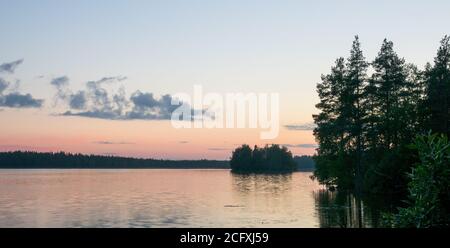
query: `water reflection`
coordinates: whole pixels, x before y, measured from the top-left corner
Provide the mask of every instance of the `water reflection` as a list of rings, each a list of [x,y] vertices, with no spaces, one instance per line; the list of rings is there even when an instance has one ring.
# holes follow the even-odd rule
[[[292,174],[240,174],[232,173],[232,186],[234,191],[239,192],[245,195],[250,192],[268,193],[274,195],[279,195],[285,192],[290,190],[291,185],[292,181]]]
[[[367,205],[361,198],[357,197],[350,193],[345,192],[331,191],[322,189],[313,192],[314,197],[319,220],[320,227],[329,227],[352,228],[375,227],[379,227],[380,211],[373,206]]]
[[[245,175],[233,174],[226,170],[0,170],[0,227],[362,227],[377,226],[376,213],[352,196],[324,190],[318,183],[310,179],[311,173],[299,172],[282,175]]]
[[[259,227],[318,227],[317,222],[317,218],[314,214],[314,200],[310,192],[321,187],[309,179],[310,173],[278,174],[235,174],[231,173],[232,197],[232,201],[240,205],[241,208],[233,210],[235,214],[240,216],[242,223],[248,223],[248,226]]]

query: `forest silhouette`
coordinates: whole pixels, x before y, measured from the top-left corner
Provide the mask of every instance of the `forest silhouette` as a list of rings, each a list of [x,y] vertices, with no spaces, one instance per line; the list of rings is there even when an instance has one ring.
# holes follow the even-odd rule
[[[168,160],[145,158],[137,158],[113,156],[74,154],[63,152],[52,153],[52,152],[45,153],[29,151],[15,151],[13,152],[0,152],[0,168],[21,169],[42,169],[47,168],[64,169],[68,168],[89,169],[112,169],[116,168],[121,169],[137,169],[141,168],[169,169],[230,169],[230,160],[209,160],[205,159],[195,160]],[[293,159],[295,163],[294,170],[303,171],[313,171],[315,163],[311,156],[295,156]]]
[[[16,152],[4,152],[0,153],[0,168],[25,168],[29,169],[36,168],[58,168],[62,169],[69,168],[77,168],[81,169],[86,168],[100,169],[104,168],[111,169],[117,168],[132,169],[147,168],[170,169],[174,168],[178,169],[201,168],[229,169],[229,162],[224,160],[208,160],[204,159],[198,160],[168,160],[135,158],[112,156],[89,155],[65,153],[66,152],[48,153],[14,151]]]
[[[314,177],[322,184],[342,190],[352,190],[358,195],[377,195],[407,200],[407,207],[400,209],[397,214],[386,216],[388,225],[421,227],[447,225],[450,223],[450,162],[450,146],[448,140],[450,133],[450,36],[445,36],[442,40],[433,64],[428,63],[422,71],[416,65],[408,63],[395,52],[393,42],[385,39],[377,56],[369,63],[364,56],[358,36],[356,36],[348,58],[338,58],[328,74],[322,76],[322,81],[316,85],[320,101],[316,106],[320,113],[313,116],[315,124],[314,134],[319,146],[315,157],[316,165]]]
[[[291,172],[297,170],[297,165],[290,151],[286,147],[277,145],[267,145],[261,148],[256,145],[253,150],[247,145],[243,145],[237,148],[233,151],[232,156],[230,161],[230,165],[232,172],[250,172],[254,173],[261,172],[265,173],[272,172]]]

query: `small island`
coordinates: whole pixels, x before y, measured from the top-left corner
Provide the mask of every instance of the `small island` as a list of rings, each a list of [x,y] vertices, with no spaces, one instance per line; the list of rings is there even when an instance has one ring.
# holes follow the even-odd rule
[[[291,152],[286,147],[277,145],[267,145],[262,148],[255,146],[253,150],[250,146],[244,144],[233,151],[230,163],[231,171],[237,173],[289,173],[297,170],[297,164],[294,159]]]

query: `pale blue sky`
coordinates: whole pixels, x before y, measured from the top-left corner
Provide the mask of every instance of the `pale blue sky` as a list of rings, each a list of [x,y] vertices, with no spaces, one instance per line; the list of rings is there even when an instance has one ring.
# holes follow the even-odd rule
[[[315,85],[320,79],[320,74],[327,72],[337,56],[347,56],[354,35],[359,34],[367,59],[373,59],[385,37],[394,41],[398,53],[409,61],[422,66],[428,61],[432,61],[441,38],[450,31],[450,1],[170,1],[54,0],[50,1],[38,0],[0,0],[0,64],[23,58],[24,62],[13,77],[22,79],[21,89],[39,98],[51,99],[54,91],[48,83],[51,77],[65,75],[71,77],[72,89],[81,88],[85,81],[98,79],[107,76],[123,75],[129,78],[124,84],[128,94],[137,89],[158,94],[182,92],[192,92],[193,84],[202,84],[206,91],[232,92],[275,91],[281,94],[282,120],[283,124],[307,122],[310,118],[317,100]],[[37,79],[40,74],[46,78]]]

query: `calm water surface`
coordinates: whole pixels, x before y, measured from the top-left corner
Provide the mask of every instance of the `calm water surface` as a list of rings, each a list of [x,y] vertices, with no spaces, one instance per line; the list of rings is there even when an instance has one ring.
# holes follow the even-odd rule
[[[309,178],[312,173],[298,172],[288,175],[236,175],[227,170],[89,170],[0,170],[0,227],[347,227],[352,226],[361,227],[376,226],[376,216],[351,196],[339,196],[334,192],[327,191]]]

